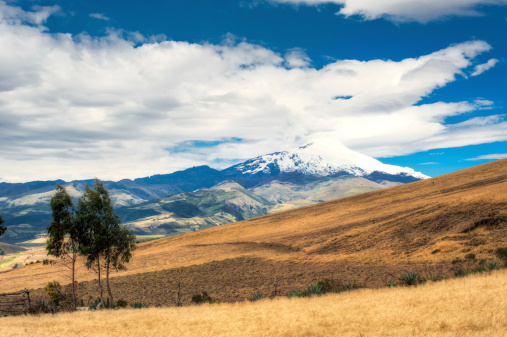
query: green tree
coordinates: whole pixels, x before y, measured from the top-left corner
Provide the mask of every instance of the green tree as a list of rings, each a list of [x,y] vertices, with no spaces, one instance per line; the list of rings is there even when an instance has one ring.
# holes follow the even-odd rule
[[[2,236],[5,232],[8,229],[5,227],[1,225],[5,222],[4,221],[0,215],[0,236]]]
[[[93,190],[86,184],[83,196],[79,201],[76,212],[78,220],[86,230],[86,234],[84,237],[83,252],[87,258],[87,267],[96,269],[98,275],[98,279],[101,302],[103,297],[102,275],[100,271],[105,270],[106,276],[106,285],[110,303],[114,303],[109,281],[111,267],[117,270],[125,268],[125,263],[129,262],[132,252],[135,248],[135,237],[132,232],[122,226],[119,216],[115,213],[112,202],[107,191],[100,180],[95,179]]]
[[[76,309],[75,280],[75,268],[77,259],[82,249],[84,233],[84,229],[76,219],[74,208],[71,198],[62,185],[57,184],[56,190],[55,194],[51,197],[50,204],[52,211],[52,219],[51,224],[47,229],[48,239],[46,248],[49,254],[64,260],[69,258],[70,264],[66,265],[71,271],[73,305]]]

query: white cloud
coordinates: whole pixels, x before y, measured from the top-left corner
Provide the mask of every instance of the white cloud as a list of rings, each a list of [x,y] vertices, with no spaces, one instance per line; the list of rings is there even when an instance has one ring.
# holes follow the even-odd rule
[[[500,60],[495,59],[491,59],[487,62],[482,64],[477,65],[474,69],[474,71],[471,75],[471,76],[475,76],[479,75],[488,70],[494,67],[499,61]]]
[[[4,181],[23,181],[41,179],[79,179],[97,176],[103,179],[131,178],[170,172],[196,165],[215,163],[223,166],[241,159],[298,146],[318,132],[328,132],[338,136],[339,140],[356,150],[379,157],[412,153],[421,150],[507,140],[507,124],[500,115],[484,119],[472,118],[467,122],[449,126],[443,123],[446,117],[469,113],[492,105],[488,100],[415,105],[424,97],[468,71],[478,56],[492,48],[484,41],[473,41],[457,44],[431,54],[399,61],[381,60],[337,60],[320,69],[312,68],[310,60],[301,50],[290,50],[284,57],[264,47],[228,38],[221,44],[195,44],[144,37],[114,30],[106,37],[96,38],[86,35],[50,34],[40,27],[26,24],[33,16],[15,8],[0,14],[0,175]],[[196,140],[217,143],[213,146],[196,147],[194,151],[175,151],[182,146]],[[16,21],[12,17],[26,17]]]
[[[92,13],[88,15],[90,16],[88,17],[94,18],[100,20],[109,21],[110,19],[110,18],[101,13]]]
[[[483,155],[473,158],[467,159],[465,159],[469,161],[486,160],[496,160],[503,159],[507,158],[507,153],[503,153],[499,154],[495,154]]]
[[[478,8],[485,5],[507,5],[507,0],[403,0],[272,0],[270,1],[282,3],[312,5],[329,4],[335,4],[343,6],[338,13],[346,17],[356,15],[362,16],[366,20],[372,20],[380,18],[386,18],[393,21],[398,22],[414,21],[423,23],[451,16],[477,16],[481,14]]]

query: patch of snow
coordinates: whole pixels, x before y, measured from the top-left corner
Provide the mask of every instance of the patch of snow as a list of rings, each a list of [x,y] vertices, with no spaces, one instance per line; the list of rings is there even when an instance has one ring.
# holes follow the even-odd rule
[[[309,175],[327,176],[341,172],[346,172],[355,176],[363,176],[368,175],[374,172],[379,172],[394,175],[410,176],[419,179],[425,179],[429,177],[408,167],[403,167],[392,165],[384,164],[378,160],[347,148],[342,144],[333,139],[331,142],[329,138],[319,138],[308,142],[299,148],[290,151],[286,151],[259,156],[235,167],[244,174],[254,174],[262,172],[268,174],[272,173],[272,169],[276,169],[283,173],[297,172]]]

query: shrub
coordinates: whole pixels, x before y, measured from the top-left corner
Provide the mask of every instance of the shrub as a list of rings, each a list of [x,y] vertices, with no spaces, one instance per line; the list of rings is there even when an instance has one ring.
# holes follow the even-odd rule
[[[476,255],[472,253],[467,254],[465,255],[465,259],[470,260],[474,260],[476,259]]]
[[[133,309],[137,309],[148,308],[148,305],[144,304],[146,303],[139,302],[135,302],[130,304]]]
[[[455,273],[455,277],[464,277],[468,275],[468,272],[460,268],[461,269],[456,270]]]
[[[498,248],[495,253],[497,257],[503,260],[507,263],[507,247],[500,247],[502,248]]]
[[[101,302],[101,298],[97,298],[89,307],[90,310],[97,310],[98,307]],[[113,309],[117,306],[113,305],[115,304],[111,305],[109,298],[107,298],[103,300],[104,306],[103,308],[106,309]]]
[[[386,286],[390,288],[392,288],[397,287],[397,283],[395,281],[391,281],[387,283]]]
[[[287,295],[289,298],[294,297],[304,297],[304,292],[303,292],[299,290],[295,290],[291,292]]]
[[[121,308],[126,308],[128,304],[127,301],[123,300],[124,299],[119,299],[116,303],[116,307]]]
[[[261,292],[256,292],[252,294],[248,299],[248,300],[252,302],[256,301],[261,300],[264,298]]]
[[[481,273],[487,271],[487,269],[485,265],[482,264],[480,265],[476,268],[473,270],[471,271],[474,273]]]
[[[451,264],[452,262],[453,265],[459,263],[463,261],[459,258],[455,258],[456,259],[452,260]]]
[[[427,281],[434,282],[438,281],[440,279],[437,277],[432,275],[428,275],[426,278]]]
[[[416,285],[423,282],[422,281],[422,280],[418,274],[413,272],[409,272],[411,273],[404,274],[401,279],[404,282],[408,285],[410,286],[412,285]]]
[[[20,265],[16,263],[16,265],[15,263],[12,267],[12,269],[15,269],[16,268]]]
[[[49,313],[53,311],[50,305],[50,302],[45,300],[36,300],[36,302],[35,307],[32,308],[32,312],[35,313]]]
[[[500,266],[497,262],[493,261],[489,261],[491,262],[488,262],[488,266],[489,270],[493,270],[501,268],[500,267]]]
[[[442,249],[437,249],[433,251],[432,250],[431,254],[436,254],[440,252],[441,250]]]
[[[309,297],[315,295],[319,296],[323,294],[324,292],[322,288],[322,287],[317,284],[310,284],[304,292],[303,291],[304,296],[308,296]]]
[[[47,291],[46,292],[50,299],[51,304],[53,304],[58,307],[61,297],[62,299],[61,290],[61,286],[58,281],[54,281],[52,282],[48,282],[48,284],[43,288]]]
[[[203,293],[193,295],[191,299],[192,302],[196,304],[211,303],[209,304],[215,303],[219,303],[219,301],[215,299],[214,299],[207,294],[207,292],[201,292]]]

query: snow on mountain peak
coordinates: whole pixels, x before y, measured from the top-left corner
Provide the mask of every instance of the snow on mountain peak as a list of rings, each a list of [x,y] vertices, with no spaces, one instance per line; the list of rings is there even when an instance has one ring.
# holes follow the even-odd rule
[[[410,176],[419,179],[425,179],[429,177],[410,168],[384,164],[375,159],[352,150],[348,148],[335,139],[331,139],[327,137],[322,137],[311,140],[297,149],[264,155],[254,158],[236,166],[236,169],[240,171],[244,174],[249,174],[264,173],[269,174],[297,172],[309,175],[313,175],[326,176],[342,172],[345,172],[357,176],[364,176],[376,172],[384,173],[392,175],[397,175]]]

